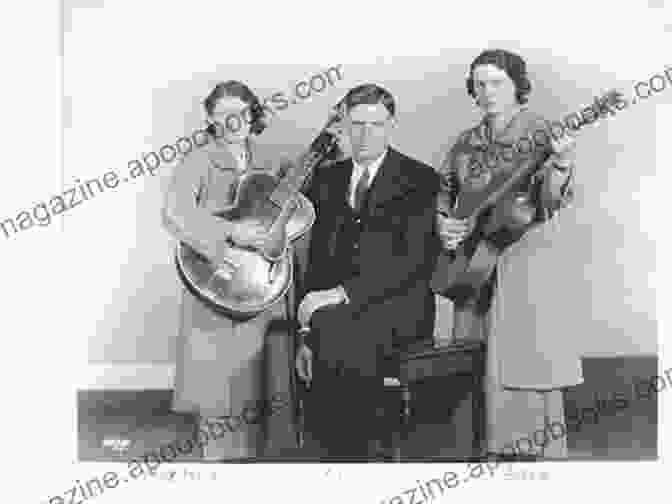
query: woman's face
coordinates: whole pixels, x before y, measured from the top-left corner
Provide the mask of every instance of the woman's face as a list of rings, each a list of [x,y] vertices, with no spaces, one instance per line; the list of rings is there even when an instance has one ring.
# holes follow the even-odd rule
[[[214,109],[209,118],[214,125],[217,131],[216,136],[216,140],[222,140],[229,143],[239,143],[244,141],[250,136],[250,119],[251,117],[248,104],[237,97],[223,97],[217,101]]]
[[[516,99],[516,88],[515,84],[505,71],[496,66],[491,64],[476,66],[473,71],[473,75],[474,89],[476,96],[477,105],[481,108],[486,115],[498,115],[507,112],[519,104]]]

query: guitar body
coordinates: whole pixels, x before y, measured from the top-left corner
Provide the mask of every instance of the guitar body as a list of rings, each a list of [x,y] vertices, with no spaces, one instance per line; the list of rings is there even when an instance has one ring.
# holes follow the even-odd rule
[[[217,311],[237,320],[247,320],[268,309],[284,297],[293,282],[293,256],[292,243],[306,233],[312,226],[316,217],[313,204],[300,192],[306,187],[314,170],[322,163],[341,152],[337,135],[333,129],[343,118],[336,108],[324,127],[311,144],[308,150],[299,163],[291,163],[283,174],[277,177],[267,172],[251,171],[241,176],[238,182],[233,205],[218,212],[214,215],[235,223],[260,225],[268,231],[267,247],[262,251],[239,246],[231,241],[226,256],[217,258],[232,270],[231,276],[226,278],[217,273],[223,264],[215,264],[186,244],[178,243],[175,256],[176,266],[181,280],[193,294]]]
[[[528,194],[514,194],[503,197],[490,213],[478,222],[473,233],[453,252],[444,252],[439,256],[431,287],[436,292],[455,301],[472,297],[487,282],[495,268],[500,251],[510,244],[520,239],[534,219],[536,210],[530,201]]]
[[[495,268],[499,254],[498,250],[487,241],[482,241],[476,245],[474,253],[470,256],[464,248],[459,248],[452,254],[442,254],[438,259],[436,271],[441,273],[440,283],[435,280],[436,276],[432,280],[431,289],[454,301],[469,299],[477,293],[479,288],[487,282]]]
[[[293,256],[291,242],[305,234],[315,221],[315,211],[311,202],[302,193],[296,193],[288,207],[284,208],[271,201],[271,196],[280,181],[271,174],[263,172],[251,172],[242,176],[239,182],[234,203],[231,207],[218,212],[217,216],[234,222],[259,224],[268,229],[272,236],[271,258],[256,250],[240,247],[232,243],[224,260],[236,265],[232,278],[226,279],[215,274],[218,267],[186,244],[179,243],[176,253],[176,265],[181,278],[192,293],[217,310],[235,319],[249,319],[264,311],[284,297],[291,285],[293,276]]]
[[[532,159],[519,166],[516,173],[494,177],[490,184],[482,190],[465,191],[465,197],[460,196],[456,210],[449,213],[458,218],[472,217],[477,219],[474,229],[469,237],[453,251],[444,251],[439,255],[430,286],[433,291],[456,302],[473,297],[488,280],[495,268],[500,250],[521,237],[534,218],[536,210],[528,195],[513,192],[514,183],[543,162],[545,156],[541,159]]]

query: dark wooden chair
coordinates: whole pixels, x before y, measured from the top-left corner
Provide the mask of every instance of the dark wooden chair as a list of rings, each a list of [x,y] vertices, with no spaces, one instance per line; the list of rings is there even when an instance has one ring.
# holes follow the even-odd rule
[[[386,365],[385,390],[397,390],[401,397],[401,402],[398,421],[391,421],[393,426],[390,435],[392,440],[391,453],[392,461],[401,461],[403,457],[402,446],[407,442],[409,434],[415,429],[413,398],[411,392],[411,385],[429,378],[437,378],[449,381],[460,375],[467,375],[471,378],[469,382],[469,399],[472,411],[472,459],[480,459],[483,455],[485,432],[485,406],[483,382],[485,371],[485,344],[481,342],[461,342],[437,345],[432,339],[415,343],[389,358]]]

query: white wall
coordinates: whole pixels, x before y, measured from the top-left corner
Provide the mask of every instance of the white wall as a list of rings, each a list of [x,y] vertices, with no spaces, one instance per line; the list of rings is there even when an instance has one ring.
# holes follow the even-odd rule
[[[65,136],[65,186],[70,188],[74,181],[100,176],[110,169],[124,170],[127,162],[200,127],[200,101],[215,82],[233,77],[249,83],[262,97],[290,89],[292,84],[332,65],[342,64],[343,80],[327,92],[284,110],[260,140],[281,152],[296,153],[306,146],[325,119],[328,108],[354,85],[371,80],[386,87],[397,97],[400,123],[394,142],[399,149],[435,166],[444,147],[478,118],[463,85],[469,62],[485,47],[501,47],[520,52],[527,60],[534,87],[530,106],[553,119],[591,103],[594,96],[614,86],[630,93],[632,83],[664,69],[666,62],[655,51],[655,42],[623,38],[614,13],[610,23],[600,24],[601,38],[577,26],[576,12],[560,12],[554,23],[508,22],[472,30],[481,18],[467,8],[439,13],[418,7],[390,21],[376,9],[367,14],[325,12],[324,20],[307,22],[301,3],[290,6],[295,18],[269,8],[253,13],[259,26],[254,47],[245,47],[244,18],[222,2],[191,1],[187,4],[115,2],[102,8],[75,8],[66,15],[65,88],[70,109]],[[657,351],[654,281],[656,258],[647,195],[655,185],[655,104],[672,101],[672,89],[582,133],[578,148],[577,204],[563,216],[566,241],[557,249],[557,260],[549,266],[549,287],[559,275],[574,275],[577,289],[567,296],[568,337],[579,338],[587,354],[649,353]],[[73,330],[87,342],[90,362],[172,363],[178,321],[179,285],[172,262],[172,240],[161,227],[159,212],[163,192],[172,167],[164,167],[153,177],[137,180],[98,196],[66,214],[64,226],[73,281],[81,288],[70,302],[77,307]],[[546,17],[543,5],[531,3],[524,18]],[[629,22],[653,24],[656,17],[629,13]],[[584,4],[581,13],[586,20],[597,15],[599,8]],[[488,8],[494,20],[506,15]],[[638,56],[624,64],[625,51]],[[443,331],[448,318],[445,312],[439,324]]]

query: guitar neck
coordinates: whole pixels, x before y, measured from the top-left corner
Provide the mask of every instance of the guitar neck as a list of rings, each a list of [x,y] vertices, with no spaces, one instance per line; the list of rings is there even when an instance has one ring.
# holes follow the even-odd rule
[[[472,195],[468,194],[463,199],[459,196],[455,207],[451,208],[450,202],[446,196],[439,198],[439,212],[461,219],[477,216],[485,210],[498,202],[500,198],[510,191],[527,176],[537,170],[548,158],[553,152],[548,144],[542,151],[521,163],[505,181],[497,176],[494,177],[498,179],[491,190],[479,191]],[[610,90],[594,100],[599,104],[604,104],[609,107],[616,106],[621,103],[625,103],[622,93],[616,90]],[[571,129],[575,132],[580,130],[593,121],[581,121]],[[552,137],[552,131],[548,131],[547,136]]]
[[[333,135],[329,132],[325,128],[312,143],[307,155],[302,159],[300,163],[292,163],[284,177],[280,181],[270,196],[270,200],[279,207],[284,208],[287,202],[295,197],[301,190],[306,180],[312,173],[318,164],[326,158],[336,147],[336,141]]]
[[[507,194],[518,184],[541,166],[550,155],[550,152],[544,152],[539,156],[535,156],[530,159],[525,161],[519,165],[512,175],[486,198],[474,209],[462,208],[458,218],[465,218],[474,215],[479,215],[485,210],[498,202],[503,196]]]

